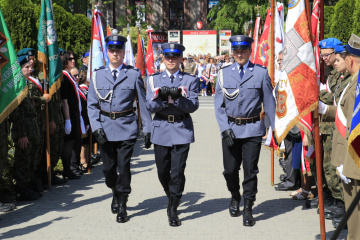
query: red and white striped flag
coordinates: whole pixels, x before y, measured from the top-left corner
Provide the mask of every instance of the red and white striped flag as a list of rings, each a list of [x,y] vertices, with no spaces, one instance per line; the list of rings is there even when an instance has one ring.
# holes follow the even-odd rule
[[[255,58],[258,47],[259,35],[260,28],[261,22],[261,18],[260,14],[258,14],[255,23],[255,25],[253,37],[254,42],[252,44],[252,52],[251,56],[250,61],[254,63]]]

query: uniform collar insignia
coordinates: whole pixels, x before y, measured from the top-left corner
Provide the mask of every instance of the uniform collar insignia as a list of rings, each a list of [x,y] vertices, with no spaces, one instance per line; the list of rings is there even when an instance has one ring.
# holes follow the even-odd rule
[[[182,75],[179,74],[179,78],[182,79]]]
[[[235,69],[235,67],[233,67],[232,70],[233,72]]]
[[[166,74],[163,74],[163,78],[167,76]]]

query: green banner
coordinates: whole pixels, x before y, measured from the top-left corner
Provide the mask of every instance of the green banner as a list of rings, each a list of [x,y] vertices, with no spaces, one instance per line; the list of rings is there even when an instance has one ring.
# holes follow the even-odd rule
[[[41,12],[39,29],[38,36],[38,62],[44,64],[45,73],[49,81],[49,92],[50,96],[54,93],[60,88],[62,75],[62,65],[60,57],[56,31],[55,30],[55,21],[54,23],[52,4],[51,0],[42,0]]]
[[[2,13],[0,9],[0,67],[1,71],[0,88],[0,123],[17,107],[26,96],[28,92],[27,84],[24,75],[22,74],[21,67],[18,60],[14,47],[11,40],[10,35]]]

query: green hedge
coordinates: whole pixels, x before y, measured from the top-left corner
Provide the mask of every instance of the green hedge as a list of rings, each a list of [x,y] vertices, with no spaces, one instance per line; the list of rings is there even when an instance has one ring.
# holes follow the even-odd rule
[[[24,47],[32,47],[37,49],[37,38],[41,8],[40,4],[32,3],[32,0],[0,0],[0,5],[5,21],[10,32],[11,38],[17,52]],[[81,54],[90,48],[91,30],[91,22],[84,14],[72,14],[59,5],[53,4],[54,17],[56,30],[58,38],[59,46],[61,48],[73,51],[75,56],[79,58]]]
[[[333,6],[324,6],[324,37],[327,38],[331,37],[330,35],[330,31],[334,15],[335,9],[335,7]]]
[[[329,37],[333,37],[337,38],[344,43],[348,42],[348,41],[353,31],[353,21],[354,23],[353,15],[355,7],[355,4],[356,0],[340,0],[335,6],[334,14],[332,20],[330,32]],[[360,20],[358,17],[357,21],[359,21]]]

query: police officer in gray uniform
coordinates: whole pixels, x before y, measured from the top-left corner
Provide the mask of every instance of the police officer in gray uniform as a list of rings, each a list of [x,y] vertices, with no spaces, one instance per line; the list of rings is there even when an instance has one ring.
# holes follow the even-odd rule
[[[184,173],[189,150],[190,144],[194,142],[194,131],[192,119],[190,115],[199,108],[198,93],[199,82],[196,76],[180,71],[180,65],[182,58],[182,54],[185,49],[183,45],[175,43],[168,43],[161,46],[164,51],[164,62],[166,67],[165,71],[151,75],[148,80],[147,93],[146,101],[148,110],[155,114],[151,126],[151,141],[154,145],[155,159],[158,172],[158,177],[163,188],[169,199],[169,203],[167,211],[170,226],[180,226],[181,222],[178,217],[177,210],[184,190],[185,182],[185,177]]]
[[[150,129],[151,119],[150,112],[146,110],[144,84],[139,70],[123,64],[123,60],[125,53],[125,43],[127,39],[118,35],[111,35],[105,38],[107,46],[107,54],[109,58],[109,66],[99,68],[93,73],[88,95],[88,113],[93,133],[99,143],[101,151],[101,155],[104,165],[103,172],[105,176],[105,183],[113,192],[113,199],[111,205],[111,210],[114,214],[117,213],[117,221],[122,223],[127,221],[126,205],[131,189],[130,185],[131,179],[130,162],[136,140],[139,135],[139,129],[137,117],[134,111],[133,104],[135,98],[138,98],[145,137],[145,148],[149,148],[151,144],[150,139]],[[118,168],[119,176],[117,173]]]
[[[224,170],[223,174],[227,184],[228,189],[232,196],[229,208],[230,216],[235,217],[240,216],[239,205],[241,200],[239,178],[239,173],[240,165],[243,164],[244,174],[244,179],[242,183],[243,189],[244,204],[243,223],[244,226],[253,226],[255,221],[252,215],[252,207],[255,200],[256,200],[258,164],[262,138],[265,134],[265,130],[264,121],[261,120],[260,115],[262,102],[264,105],[265,110],[273,130],[274,129],[275,109],[275,100],[272,94],[273,89],[267,68],[253,63],[249,61],[253,39],[247,36],[240,35],[230,37],[235,62],[232,65],[226,66],[219,71],[214,102],[216,116],[222,137],[223,158]]]

